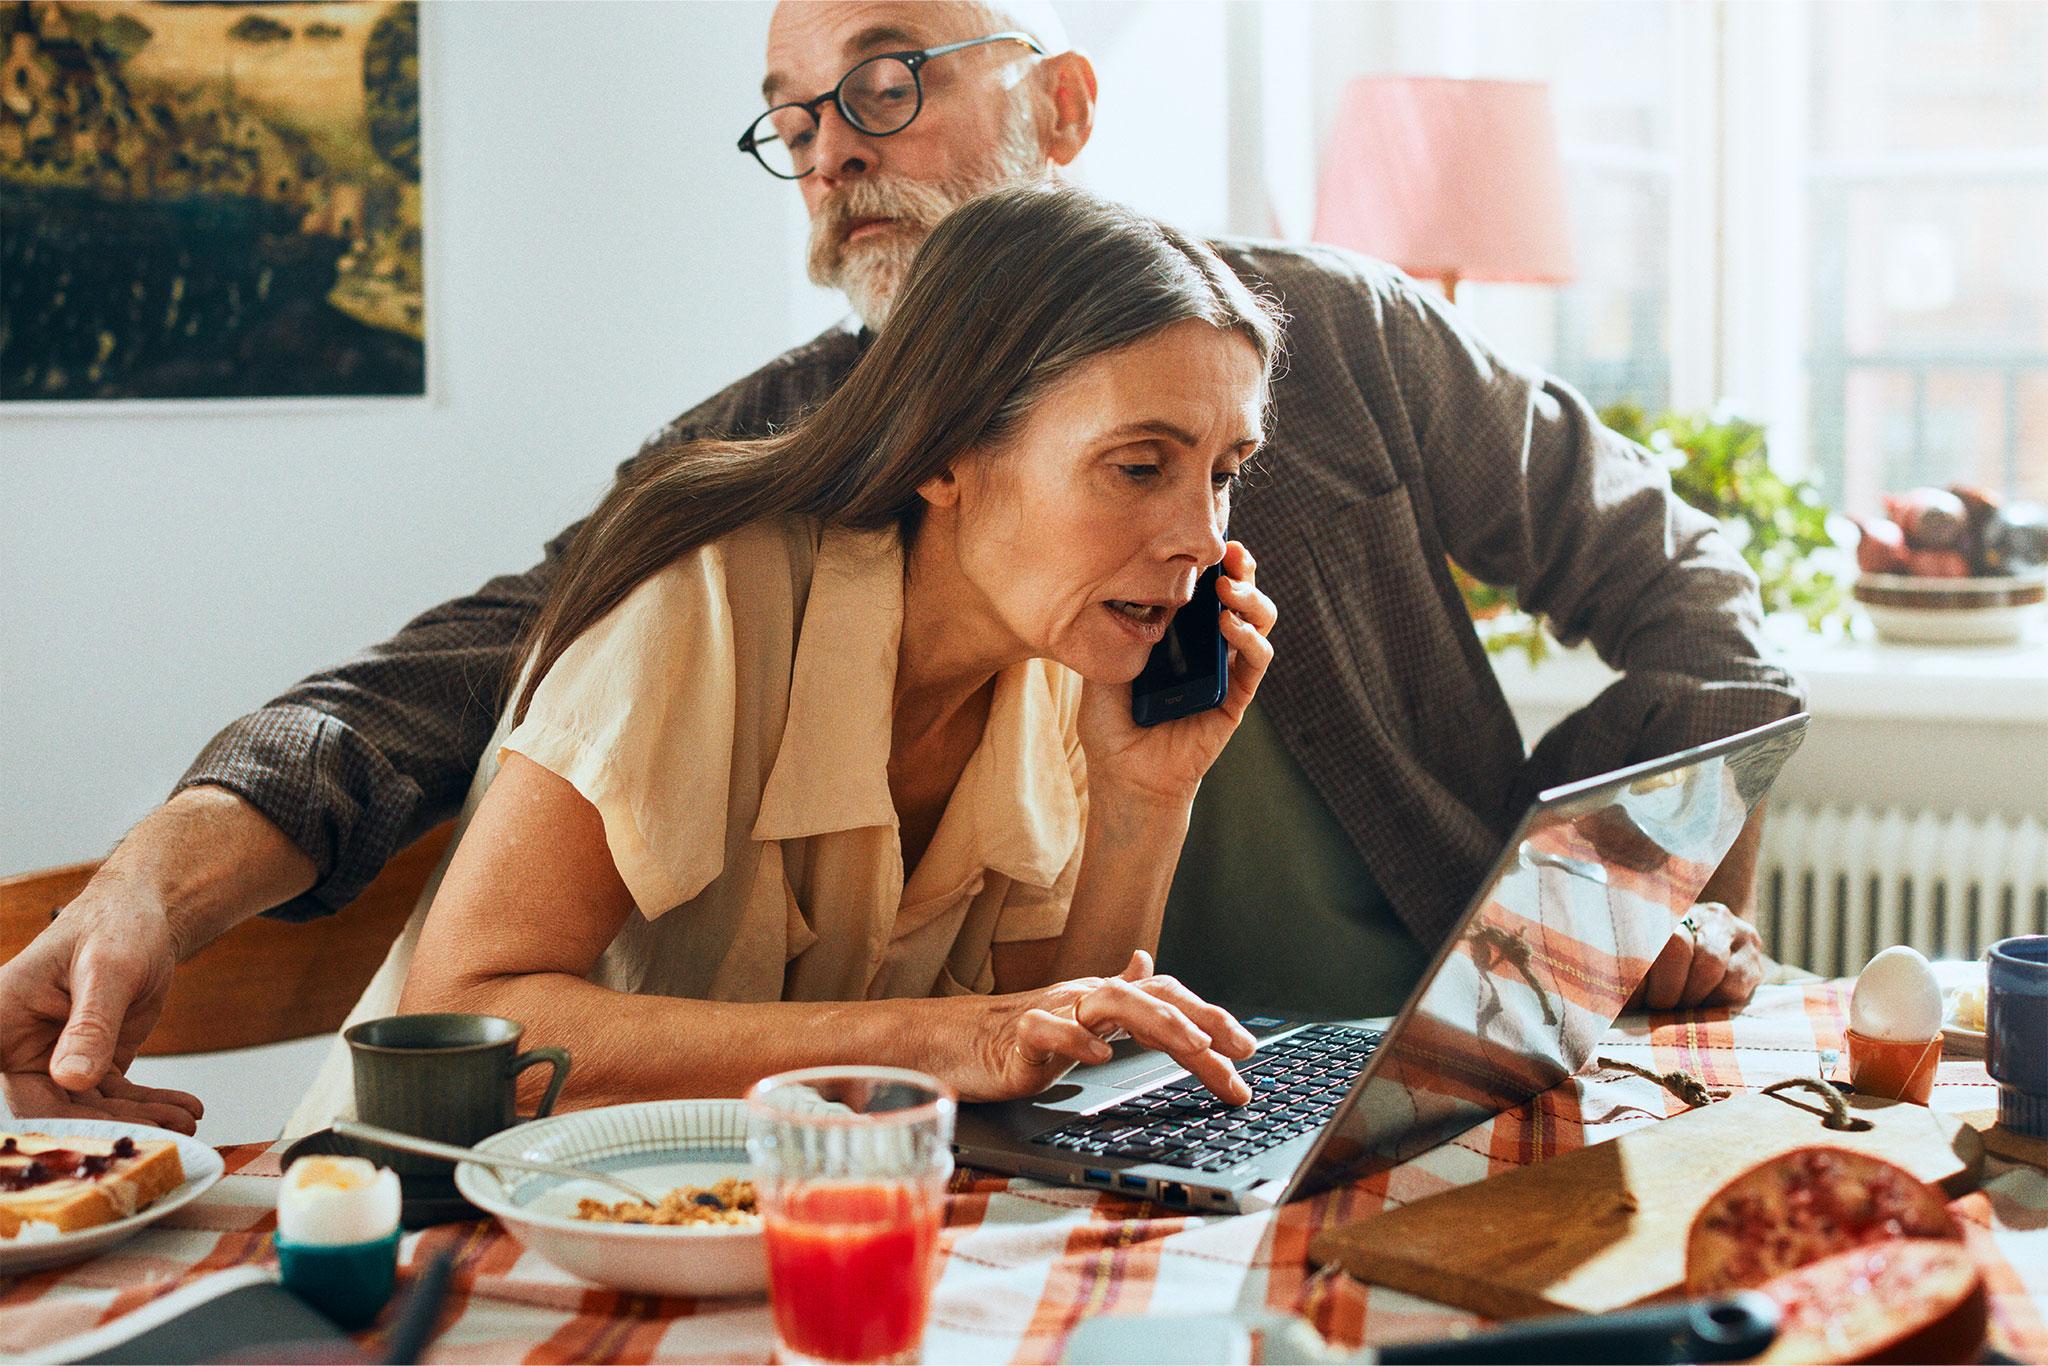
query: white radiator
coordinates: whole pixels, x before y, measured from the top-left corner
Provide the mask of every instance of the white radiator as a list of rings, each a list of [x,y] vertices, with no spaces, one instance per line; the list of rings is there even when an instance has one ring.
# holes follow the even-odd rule
[[[1931,958],[1977,958],[1989,943],[2013,934],[2048,932],[2048,827],[2032,815],[2015,820],[1931,811],[1818,807],[1773,803],[1767,808],[1758,879],[1758,923],[1769,952],[1778,959],[1831,977],[1855,974],[1875,951],[1893,944],[1911,944]]]

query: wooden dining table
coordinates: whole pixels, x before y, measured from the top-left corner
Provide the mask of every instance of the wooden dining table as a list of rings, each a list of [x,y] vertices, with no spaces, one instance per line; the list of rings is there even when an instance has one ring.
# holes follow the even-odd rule
[[[1621,1068],[1584,1073],[1401,1166],[1313,1199],[1254,1215],[1203,1218],[1104,1193],[960,1172],[953,1185],[924,1353],[931,1362],[1056,1361],[1075,1326],[1092,1315],[1154,1315],[1160,1359],[1172,1359],[1175,1315],[1298,1313],[1336,1345],[1385,1344],[1453,1335],[1481,1323],[1474,1315],[1309,1264],[1309,1238],[1330,1222],[1353,1220],[1649,1125],[1686,1108],[1656,1083]],[[621,1294],[579,1281],[530,1253],[490,1221],[447,1224],[405,1236],[402,1276],[447,1248],[456,1254],[453,1288],[426,1359],[437,1361],[755,1361],[771,1357],[773,1328],[764,1298],[694,1299]],[[227,1175],[205,1195],[92,1261],[0,1281],[0,1351],[29,1356],[212,1275],[273,1265],[279,1145],[224,1148]],[[1843,1042],[1849,984],[1819,982],[1764,987],[1747,1008],[1623,1017],[1599,1053],[1661,1073],[1680,1070],[1733,1095],[1818,1071]],[[2048,1361],[2048,1173],[1990,1157],[1980,1189],[1951,1203],[1990,1288],[1991,1347],[2019,1361]],[[1952,1058],[1940,1064],[1932,1106],[1969,1112],[1995,1107],[1996,1094],[1980,1059]],[[389,1312],[358,1339],[374,1353],[388,1328]]]

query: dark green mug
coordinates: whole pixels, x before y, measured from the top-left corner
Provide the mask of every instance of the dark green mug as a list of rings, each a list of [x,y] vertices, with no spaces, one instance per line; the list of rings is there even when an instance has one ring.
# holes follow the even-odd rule
[[[351,1026],[343,1035],[352,1053],[357,1117],[364,1122],[447,1143],[469,1146],[524,1119],[549,1115],[570,1069],[569,1053],[557,1047],[517,1052],[524,1026],[504,1018],[467,1014],[420,1014],[385,1017]],[[524,1117],[515,1114],[516,1079],[523,1071],[542,1062],[551,1065],[552,1075],[534,1116]],[[444,1160],[386,1149],[377,1159],[402,1175],[450,1175],[454,1165]]]

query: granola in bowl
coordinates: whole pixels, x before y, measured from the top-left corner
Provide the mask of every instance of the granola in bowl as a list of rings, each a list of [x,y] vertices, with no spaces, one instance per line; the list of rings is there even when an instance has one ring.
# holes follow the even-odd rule
[[[667,1226],[734,1226],[757,1225],[760,1219],[753,1182],[743,1179],[725,1178],[708,1187],[684,1186],[670,1190],[657,1205],[641,1201],[623,1201],[615,1204],[588,1198],[579,1199],[575,1218],[588,1221]]]

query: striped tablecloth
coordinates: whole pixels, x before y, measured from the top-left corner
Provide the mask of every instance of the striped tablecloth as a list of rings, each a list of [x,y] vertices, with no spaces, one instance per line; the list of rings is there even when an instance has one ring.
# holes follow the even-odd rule
[[[1234,1218],[1183,1217],[1114,1196],[964,1174],[956,1182],[926,1350],[931,1361],[1054,1361],[1068,1332],[1086,1315],[1283,1311],[1303,1313],[1330,1339],[1351,1345],[1443,1336],[1475,1321],[1469,1314],[1308,1267],[1304,1252],[1315,1230],[1625,1132],[1683,1108],[1654,1083],[1620,1071],[1578,1078],[1394,1171],[1279,1211]],[[406,1238],[402,1256],[410,1268],[445,1246],[459,1250],[457,1282],[430,1359],[449,1361],[767,1360],[773,1339],[762,1300],[698,1301],[623,1295],[586,1286],[527,1253],[490,1223],[435,1227]],[[0,1281],[0,1351],[29,1355],[214,1272],[272,1260],[277,1154],[254,1145],[225,1150],[229,1174],[207,1195],[108,1254],[83,1265]],[[1816,1071],[1821,1050],[1839,1048],[1846,1008],[1845,984],[1767,987],[1744,1013],[1704,1012],[1623,1021],[1606,1040],[1602,1055],[1693,1074],[1715,1087],[1741,1091]],[[1994,1346],[2020,1360],[2048,1360],[2048,1175],[1991,1158],[1983,1189],[1953,1204],[1991,1281]],[[1941,1109],[1991,1109],[1996,1097],[1979,1060],[1944,1061],[1934,1103]]]

